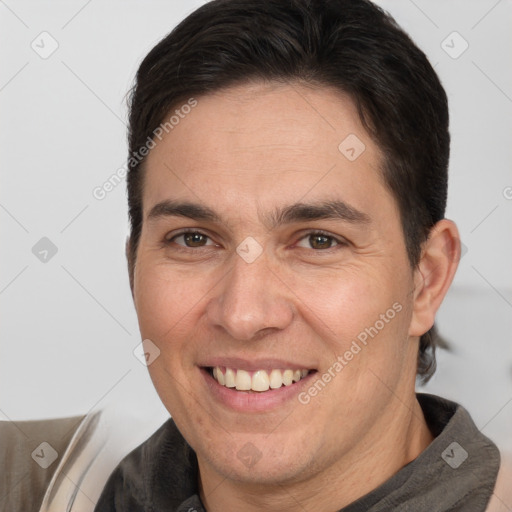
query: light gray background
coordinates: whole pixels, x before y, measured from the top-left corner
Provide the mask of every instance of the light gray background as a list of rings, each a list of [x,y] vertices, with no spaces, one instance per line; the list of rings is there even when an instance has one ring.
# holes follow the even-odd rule
[[[125,97],[140,59],[201,1],[22,1],[0,0],[0,115],[1,180],[0,201],[0,300],[2,309],[0,375],[0,419],[28,419],[83,414],[114,399],[135,410],[148,402],[159,405],[146,369],[131,353],[140,341],[128,283],[124,252],[127,222],[124,182],[98,201],[92,192],[125,164]],[[512,172],[512,59],[512,2],[504,0],[392,0],[377,2],[390,11],[428,56],[442,80],[450,100],[452,144],[448,216],[457,222],[466,251],[450,292],[437,318],[441,330],[451,341],[455,350],[439,354],[439,371],[425,390],[457,400],[468,408],[480,429],[500,444],[512,450],[512,270]],[[31,250],[42,237],[48,237],[59,251],[42,263]],[[59,46],[47,59],[39,55],[50,50],[54,40]],[[457,58],[452,58],[463,49],[466,40],[470,47]]]

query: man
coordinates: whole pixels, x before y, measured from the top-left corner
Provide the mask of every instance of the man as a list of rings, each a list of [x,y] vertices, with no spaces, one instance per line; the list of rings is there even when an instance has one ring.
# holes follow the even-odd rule
[[[480,433],[463,407],[436,396],[415,394],[416,376],[427,381],[435,369],[435,315],[455,274],[460,253],[457,227],[445,217],[449,142],[447,96],[425,56],[384,11],[365,0],[215,0],[196,10],[150,52],[139,68],[131,99],[128,190],[131,232],[127,247],[130,281],[151,378],[172,419],[120,463],[106,485],[96,511],[326,511],[487,511],[496,485],[500,456],[496,446]]]

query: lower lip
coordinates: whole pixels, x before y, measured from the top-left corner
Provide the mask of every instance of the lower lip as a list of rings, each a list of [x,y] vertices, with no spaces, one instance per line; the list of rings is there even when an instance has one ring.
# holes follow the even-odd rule
[[[316,372],[312,372],[299,381],[288,386],[283,386],[276,389],[270,389],[264,392],[250,392],[237,391],[233,388],[228,388],[218,383],[205,368],[200,368],[200,372],[206,385],[208,390],[216,400],[229,408],[239,412],[264,412],[281,407],[295,398],[295,402],[299,403],[297,396],[308,385],[310,380]]]

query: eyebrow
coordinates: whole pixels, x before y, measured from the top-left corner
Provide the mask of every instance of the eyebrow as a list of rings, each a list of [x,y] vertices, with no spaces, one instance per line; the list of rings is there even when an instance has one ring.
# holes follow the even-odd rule
[[[165,200],[153,206],[147,216],[148,220],[156,219],[173,216],[185,217],[196,220],[204,221],[221,222],[220,216],[208,207],[199,204],[187,202],[180,202],[169,200]]]
[[[365,213],[358,210],[352,206],[340,200],[327,201],[316,203],[296,203],[282,209],[278,209],[268,217],[268,222],[272,227],[295,222],[321,220],[340,220],[354,224],[369,224],[371,220],[370,216]]]
[[[281,225],[304,221],[327,220],[340,220],[354,224],[369,224],[372,220],[367,214],[340,200],[312,203],[296,203],[282,208],[278,208],[273,212],[265,216],[264,221],[272,229]],[[170,200],[165,200],[153,206],[146,217],[150,220],[175,216],[188,218],[198,221],[207,221],[221,223],[227,223],[224,219],[212,209],[204,205],[188,202],[181,202]]]

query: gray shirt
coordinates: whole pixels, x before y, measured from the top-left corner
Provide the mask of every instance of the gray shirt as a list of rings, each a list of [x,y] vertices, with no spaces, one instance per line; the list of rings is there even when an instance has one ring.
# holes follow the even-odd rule
[[[417,397],[429,427],[435,439],[416,459],[406,465],[380,486],[344,508],[339,512],[446,512],[450,511],[484,512],[494,489],[500,462],[500,455],[496,445],[478,430],[467,411],[460,405],[437,396],[418,393]],[[197,459],[171,418],[146,441],[127,456],[111,474],[94,512],[192,512],[206,512],[199,497]]]

